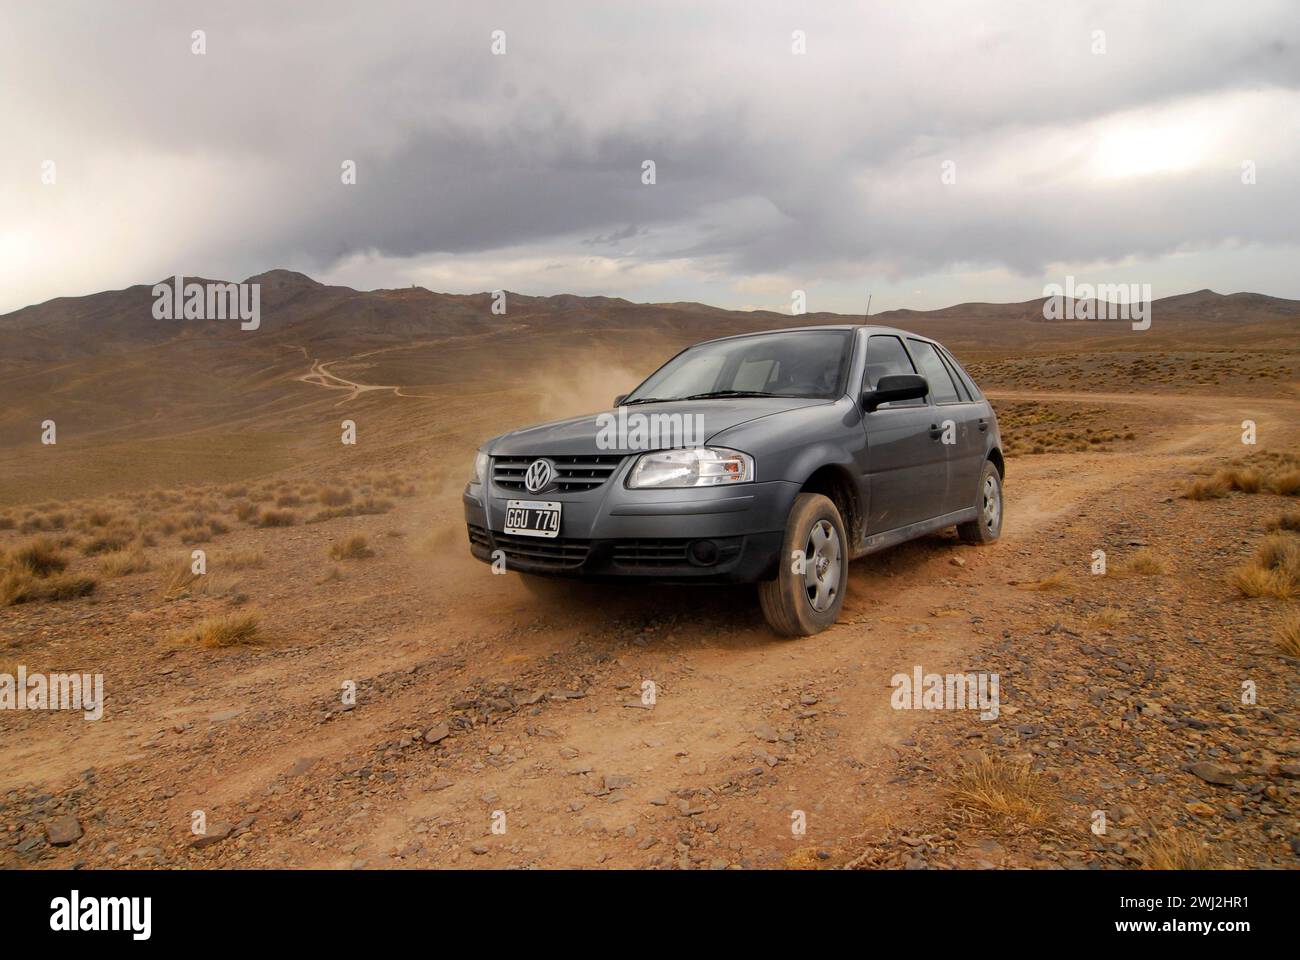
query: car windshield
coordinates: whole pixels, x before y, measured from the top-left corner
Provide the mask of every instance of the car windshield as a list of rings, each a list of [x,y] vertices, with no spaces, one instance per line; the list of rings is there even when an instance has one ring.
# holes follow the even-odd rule
[[[843,330],[818,330],[765,334],[707,343],[687,349],[660,368],[627,397],[625,403],[644,403],[668,400],[764,396],[832,399],[843,395],[850,350],[850,332]]]

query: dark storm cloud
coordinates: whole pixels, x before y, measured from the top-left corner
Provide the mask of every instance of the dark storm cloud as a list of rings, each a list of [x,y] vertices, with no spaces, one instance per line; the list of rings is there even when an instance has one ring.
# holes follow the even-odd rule
[[[1151,257],[1223,243],[1287,244],[1300,206],[1298,139],[1300,21],[1290,3],[1057,5],[1029,2],[993,4],[399,4],[42,4],[11,7],[0,49],[4,104],[15,136],[3,153],[3,177],[22,188],[2,211],[19,225],[50,216],[30,171],[47,155],[61,158],[65,180],[95,172],[95,203],[79,203],[70,220],[91,253],[127,281],[153,274],[166,250],[117,243],[111,224],[131,216],[199,262],[221,264],[231,276],[289,263],[324,270],[348,258],[403,259],[525,250],[542,259],[598,243],[647,262],[696,257],[724,275],[851,271],[865,264],[904,276],[968,262],[1033,274],[1053,262]],[[1252,193],[1240,184],[1242,160],[1257,162],[1260,182]],[[506,30],[507,55],[491,56],[490,33]],[[357,163],[357,185],[339,184],[342,161]],[[206,30],[207,55],[192,55],[190,33]],[[791,32],[807,33],[807,55],[791,55]],[[644,160],[657,163],[657,184],[640,183]],[[199,222],[176,221],[176,196]],[[946,161],[955,164],[956,184],[939,179]]]

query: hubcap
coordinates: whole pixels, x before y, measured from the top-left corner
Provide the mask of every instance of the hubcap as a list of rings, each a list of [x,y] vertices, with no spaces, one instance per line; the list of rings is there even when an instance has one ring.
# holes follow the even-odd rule
[[[805,549],[806,567],[805,584],[808,601],[815,611],[824,612],[833,605],[838,594],[841,565],[841,547],[837,531],[827,520],[821,520],[812,526]]]
[[[1001,512],[1000,489],[996,476],[990,475],[985,478],[983,489],[983,506],[982,515],[985,526],[991,532],[995,532],[998,528]]]

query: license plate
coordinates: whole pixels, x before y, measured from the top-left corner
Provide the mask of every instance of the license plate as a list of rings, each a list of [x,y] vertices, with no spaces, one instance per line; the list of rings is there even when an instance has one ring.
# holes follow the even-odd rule
[[[562,504],[560,502],[508,500],[503,533],[507,534],[554,538],[559,535]]]

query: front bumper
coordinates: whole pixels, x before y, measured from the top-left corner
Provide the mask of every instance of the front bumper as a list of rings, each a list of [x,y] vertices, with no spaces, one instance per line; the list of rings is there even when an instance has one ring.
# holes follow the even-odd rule
[[[647,579],[663,581],[737,583],[768,579],[775,575],[786,519],[799,489],[796,484],[781,481],[743,484],[727,488],[693,488],[673,490],[628,490],[624,485],[622,468],[598,488],[580,493],[544,493],[535,498],[562,501],[561,529],[557,539],[510,535],[502,532],[507,499],[529,499],[527,494],[498,488],[491,482],[468,485],[462,496],[472,555],[488,563],[504,557],[506,568],[532,574],[590,579]]]

